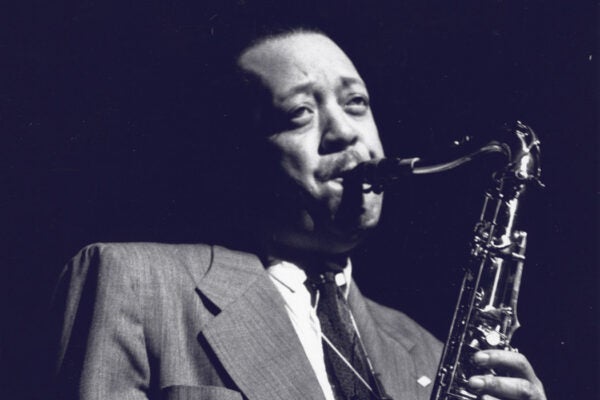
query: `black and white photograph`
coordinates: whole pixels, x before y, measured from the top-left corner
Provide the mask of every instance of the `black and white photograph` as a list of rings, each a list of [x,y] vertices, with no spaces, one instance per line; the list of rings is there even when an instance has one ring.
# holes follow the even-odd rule
[[[57,1],[25,0],[2,5],[0,29],[0,201],[1,241],[0,397],[4,399],[164,400],[576,400],[597,398],[600,350],[598,167],[599,142],[598,65],[600,2],[351,0],[241,0]]]

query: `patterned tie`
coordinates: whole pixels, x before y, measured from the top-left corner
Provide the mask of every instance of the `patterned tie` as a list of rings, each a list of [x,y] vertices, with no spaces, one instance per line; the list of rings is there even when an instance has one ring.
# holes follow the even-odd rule
[[[363,400],[376,399],[380,397],[372,395],[365,383],[374,388],[373,381],[373,376],[370,370],[368,362],[352,320],[349,308],[342,290],[336,283],[334,272],[327,272],[314,279],[309,280],[307,285],[312,293],[318,291],[317,313],[323,334],[326,338],[323,343],[326,366],[332,388],[338,400]],[[336,348],[332,348],[331,343]]]

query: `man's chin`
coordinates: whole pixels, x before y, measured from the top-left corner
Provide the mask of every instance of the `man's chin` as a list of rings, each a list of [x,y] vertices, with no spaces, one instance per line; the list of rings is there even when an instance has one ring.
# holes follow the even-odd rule
[[[334,218],[334,225],[339,229],[341,234],[345,234],[351,237],[364,235],[373,229],[377,226],[380,218],[382,207],[382,195],[377,195],[373,193],[364,194],[362,203],[354,207],[343,207],[344,203],[338,208]]]
[[[336,220],[334,224],[328,228],[327,241],[328,247],[331,251],[336,253],[347,252],[351,250],[362,242],[378,225],[380,212],[378,208],[377,212],[371,213],[363,213],[350,220]]]
[[[275,228],[276,235],[274,237],[281,247],[293,251],[308,253],[316,253],[336,255],[348,253],[359,244],[375,229],[378,224],[382,207],[382,195],[377,195],[373,193],[364,193],[359,203],[350,208],[347,203],[332,201],[325,207],[312,209],[312,212],[304,208],[292,223],[281,225]],[[288,213],[287,218],[295,213]]]
[[[362,242],[374,229],[377,225],[376,221],[367,223],[362,223],[351,226],[337,227],[332,230],[329,242],[329,247],[337,252],[350,250]]]

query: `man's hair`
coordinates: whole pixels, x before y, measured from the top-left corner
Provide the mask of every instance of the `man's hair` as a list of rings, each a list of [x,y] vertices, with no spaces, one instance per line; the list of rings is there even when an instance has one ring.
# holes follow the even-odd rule
[[[258,46],[271,40],[282,39],[302,34],[317,34],[327,36],[321,29],[315,27],[305,26],[293,26],[283,27],[272,27],[261,30],[252,40],[248,41],[246,45],[241,48],[237,55],[237,59],[246,51],[254,47]]]

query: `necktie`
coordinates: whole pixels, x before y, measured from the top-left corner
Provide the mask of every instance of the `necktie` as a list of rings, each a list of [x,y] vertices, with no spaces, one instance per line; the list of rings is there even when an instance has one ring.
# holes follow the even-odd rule
[[[335,273],[327,272],[314,279],[308,281],[309,290],[318,292],[317,314],[321,325],[322,332],[325,337],[323,345],[327,371],[337,399],[342,400],[366,400],[378,398],[371,396],[371,392],[357,375],[361,377],[369,386],[373,387],[373,379],[367,359],[354,326],[348,305],[340,287],[335,283]]]

